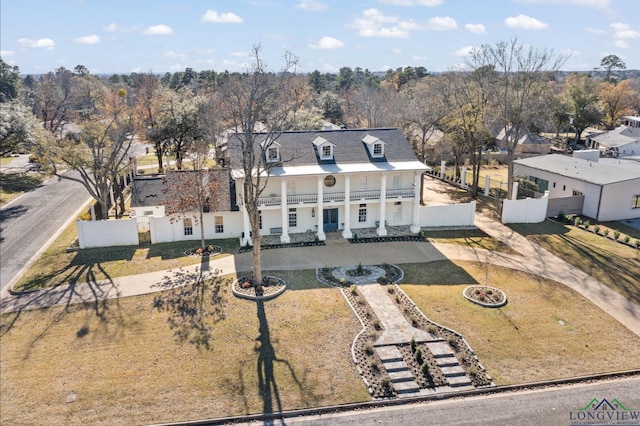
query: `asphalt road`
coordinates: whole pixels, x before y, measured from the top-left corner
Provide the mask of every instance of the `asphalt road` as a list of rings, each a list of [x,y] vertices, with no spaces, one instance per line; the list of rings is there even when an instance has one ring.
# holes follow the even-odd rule
[[[87,191],[81,184],[65,179],[52,178],[40,186],[23,194],[0,211],[0,288],[4,289],[35,255],[48,245],[49,241],[81,207],[87,203],[90,198]]]
[[[500,393],[490,395],[413,404],[343,413],[299,418],[290,418],[267,423],[272,425],[319,426],[323,425],[340,426],[360,426],[375,425],[379,426],[418,425],[489,425],[495,426],[536,425],[580,425],[580,418],[588,414],[584,411],[580,412],[579,408],[585,408],[594,398],[601,402],[604,398],[610,402],[616,399],[628,409],[627,418],[633,412],[640,416],[640,377],[631,378],[585,384],[571,385],[527,391]],[[605,420],[594,423],[602,425],[627,424],[640,425],[640,418],[628,423]],[[623,410],[619,408],[611,413],[620,416]]]

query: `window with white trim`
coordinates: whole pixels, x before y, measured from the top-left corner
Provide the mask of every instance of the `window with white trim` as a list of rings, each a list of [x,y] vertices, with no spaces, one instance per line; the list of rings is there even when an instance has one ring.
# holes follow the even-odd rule
[[[365,223],[367,220],[367,205],[365,204],[361,204],[359,205],[358,216],[358,222],[361,223]]]
[[[224,233],[224,221],[223,216],[215,216],[215,233]]]
[[[383,147],[382,143],[375,143],[373,146],[373,155],[376,156],[381,156],[383,153]]]
[[[326,144],[321,147],[321,158],[324,159],[329,159],[333,158],[333,148],[331,145],[327,144]]]
[[[193,230],[192,219],[190,218],[184,218],[183,220],[183,224],[184,234],[185,236],[192,235],[193,235]]]
[[[291,228],[297,227],[297,212],[296,208],[291,208],[289,209],[288,220],[288,226]]]
[[[278,162],[280,158],[279,152],[279,148],[276,146],[272,146],[267,148],[267,161],[270,162]]]

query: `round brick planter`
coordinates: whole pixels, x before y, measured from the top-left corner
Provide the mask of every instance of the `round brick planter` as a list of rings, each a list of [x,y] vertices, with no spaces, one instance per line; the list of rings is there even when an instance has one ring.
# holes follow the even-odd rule
[[[232,293],[237,297],[249,300],[269,300],[277,297],[287,289],[286,281],[280,278],[272,276],[263,276],[263,286],[255,286],[252,282],[252,276],[243,276],[233,281],[232,286]],[[258,291],[258,287],[262,287],[262,291]],[[244,284],[249,283],[248,287]]]
[[[463,297],[474,303],[484,307],[496,308],[504,306],[507,302],[507,298],[505,294],[502,290],[488,286],[475,285],[466,287],[463,291]]]

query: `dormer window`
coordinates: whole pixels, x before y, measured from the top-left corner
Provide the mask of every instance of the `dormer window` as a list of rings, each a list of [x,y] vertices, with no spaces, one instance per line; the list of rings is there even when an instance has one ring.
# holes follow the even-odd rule
[[[335,145],[324,138],[318,135],[312,142],[316,148],[318,155],[321,160],[332,160],[334,157],[334,149]]]
[[[367,135],[361,140],[366,144],[370,154],[374,158],[379,158],[384,157],[384,148],[385,142],[380,139],[376,137],[371,135]]]
[[[280,161],[280,144],[276,142],[265,141],[261,143],[262,149],[263,147],[266,162],[271,163]]]

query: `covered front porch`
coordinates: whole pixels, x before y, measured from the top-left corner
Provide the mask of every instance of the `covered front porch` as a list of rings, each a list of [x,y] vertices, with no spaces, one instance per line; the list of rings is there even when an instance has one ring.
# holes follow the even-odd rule
[[[402,225],[398,226],[387,226],[387,237],[400,236],[407,236],[416,235],[416,233],[410,231],[411,225]],[[316,232],[312,231],[307,231],[302,233],[289,233],[290,243],[294,243],[311,242],[315,241],[316,236]],[[378,237],[377,228],[375,227],[370,227],[366,228],[353,229],[354,239],[357,234],[357,238],[369,238]],[[277,245],[282,244],[280,237],[280,235],[266,235],[261,237],[261,245]],[[333,240],[344,239],[341,229],[336,231],[326,232],[325,235],[327,240]]]

